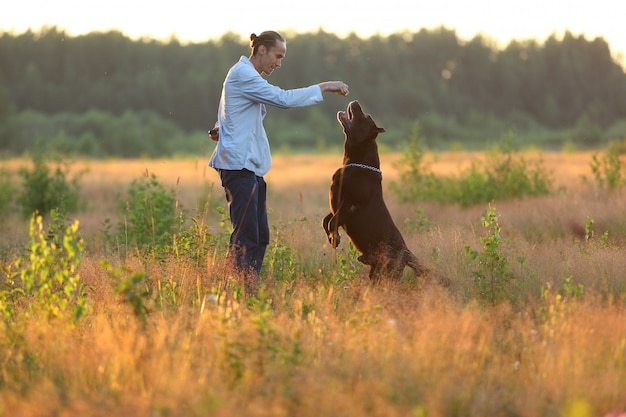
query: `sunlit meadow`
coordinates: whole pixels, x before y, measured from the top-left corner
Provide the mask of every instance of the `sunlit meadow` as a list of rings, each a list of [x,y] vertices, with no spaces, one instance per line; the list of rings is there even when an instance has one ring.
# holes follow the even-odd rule
[[[320,222],[328,210],[328,186],[342,156],[277,155],[267,180],[272,241],[268,250],[258,298],[243,299],[222,268],[228,225],[219,209],[226,203],[217,176],[202,159],[76,161],[71,169],[84,172],[80,188],[88,207],[74,215],[86,247],[77,272],[87,291],[88,311],[76,322],[22,305],[11,322],[0,325],[0,416],[312,416],[432,416],[616,416],[626,411],[626,214],[626,190],[605,191],[594,184],[590,152],[526,154],[527,159],[540,158],[555,180],[551,195],[463,208],[426,203],[400,204],[388,186],[398,179],[396,154],[382,154],[386,201],[411,250],[430,268],[432,280],[418,280],[407,270],[401,281],[372,286],[345,236],[339,250],[331,250]],[[106,227],[124,221],[118,202],[132,180],[149,172],[175,191],[181,210],[215,237],[202,262],[174,254],[164,259],[121,250],[106,240]],[[504,301],[489,303],[478,297],[475,276],[481,266],[467,256],[468,247],[482,253],[481,239],[493,232],[480,219],[488,207],[495,211],[501,229],[497,256],[505,261],[509,280]],[[452,176],[483,156],[478,153],[450,152],[430,156],[433,172]],[[29,240],[29,220],[16,215],[3,219],[1,241],[4,248],[18,248]],[[5,169],[14,172],[27,160],[3,161]],[[8,264],[18,249],[3,249],[2,262]]]

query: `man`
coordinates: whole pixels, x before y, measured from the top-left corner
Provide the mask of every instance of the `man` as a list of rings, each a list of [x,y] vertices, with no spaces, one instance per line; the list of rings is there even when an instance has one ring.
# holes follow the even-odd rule
[[[269,238],[269,229],[266,207],[266,184],[263,178],[270,168],[272,162],[269,143],[263,124],[267,105],[283,108],[294,108],[307,106],[323,102],[323,92],[333,92],[346,96],[349,92],[347,84],[340,81],[328,81],[302,88],[285,90],[270,84],[261,75],[268,75],[281,66],[286,53],[286,42],[278,32],[266,31],[257,36],[254,32],[250,37],[252,51],[248,59],[244,56],[230,69],[224,82],[218,109],[218,120],[214,129],[210,131],[211,138],[218,143],[208,164],[218,171],[226,194],[233,231],[230,239],[227,261],[239,278],[243,278],[244,288],[247,294],[254,294]]]

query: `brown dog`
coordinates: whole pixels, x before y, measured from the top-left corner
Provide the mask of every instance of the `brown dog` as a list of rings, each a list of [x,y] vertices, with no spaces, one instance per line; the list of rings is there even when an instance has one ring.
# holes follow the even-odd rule
[[[323,220],[323,226],[332,247],[336,248],[340,244],[339,226],[344,229],[355,246],[362,254],[357,260],[371,267],[369,277],[374,283],[383,278],[398,279],[407,265],[413,269],[417,275],[423,275],[428,271],[420,265],[416,257],[408,248],[400,232],[394,223],[383,199],[382,182],[382,174],[376,139],[378,134],[385,131],[383,127],[378,127],[370,115],[365,114],[357,101],[352,101],[347,108],[347,112],[340,111],[337,116],[345,135],[343,166],[334,173],[330,189],[330,212]]]

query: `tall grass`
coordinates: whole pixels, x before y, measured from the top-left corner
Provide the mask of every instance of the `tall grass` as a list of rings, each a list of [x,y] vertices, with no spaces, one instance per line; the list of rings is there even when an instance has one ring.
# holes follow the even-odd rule
[[[626,411],[626,322],[624,318],[626,222],[623,213],[626,195],[623,190],[602,191],[579,179],[590,166],[571,172],[576,155],[543,155],[563,187],[561,193],[492,204],[498,219],[498,246],[486,256],[507,260],[507,297],[496,303],[481,303],[476,294],[476,270],[485,271],[466,253],[466,246],[478,251],[496,234],[481,222],[485,204],[463,208],[426,203],[417,205],[399,204],[387,192],[388,204],[412,251],[438,275],[449,279],[449,287],[417,280],[407,271],[400,282],[372,287],[346,240],[336,252],[328,246],[320,223],[327,210],[329,177],[340,158],[279,157],[268,179],[270,215],[273,233],[258,299],[242,299],[222,268],[226,239],[216,241],[201,264],[196,258],[169,253],[166,259],[128,254],[125,259],[102,247],[101,230],[104,218],[115,218],[116,202],[109,197],[147,169],[177,185],[185,207],[196,207],[199,200],[207,207],[191,214],[215,236],[225,232],[218,206],[224,204],[221,193],[204,194],[216,178],[190,161],[148,161],[127,163],[126,172],[119,163],[91,163],[81,191],[91,197],[91,211],[77,214],[86,248],[77,271],[88,294],[88,309],[79,321],[50,316],[45,310],[18,305],[13,318],[0,324],[0,416],[378,416],[599,416]],[[432,163],[434,171],[461,156],[451,153]],[[6,249],[17,240],[28,241],[28,222],[24,234],[1,242]],[[286,182],[283,170],[299,167],[299,175]],[[383,166],[385,184],[396,174],[390,166]],[[385,165],[397,156],[382,156]],[[5,249],[4,259],[17,254]],[[20,221],[9,226],[20,231]]]

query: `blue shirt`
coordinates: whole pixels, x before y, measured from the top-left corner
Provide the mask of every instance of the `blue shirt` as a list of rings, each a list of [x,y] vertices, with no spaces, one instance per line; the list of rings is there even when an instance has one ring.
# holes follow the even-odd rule
[[[289,90],[284,90],[267,82],[257,71],[249,58],[244,56],[229,70],[223,85],[218,111],[219,139],[209,161],[209,166],[219,169],[236,170],[247,169],[259,176],[264,176],[269,170],[272,162],[269,142],[263,124],[266,111],[265,104],[281,108],[294,108],[312,105],[323,101],[322,91],[318,85]]]

